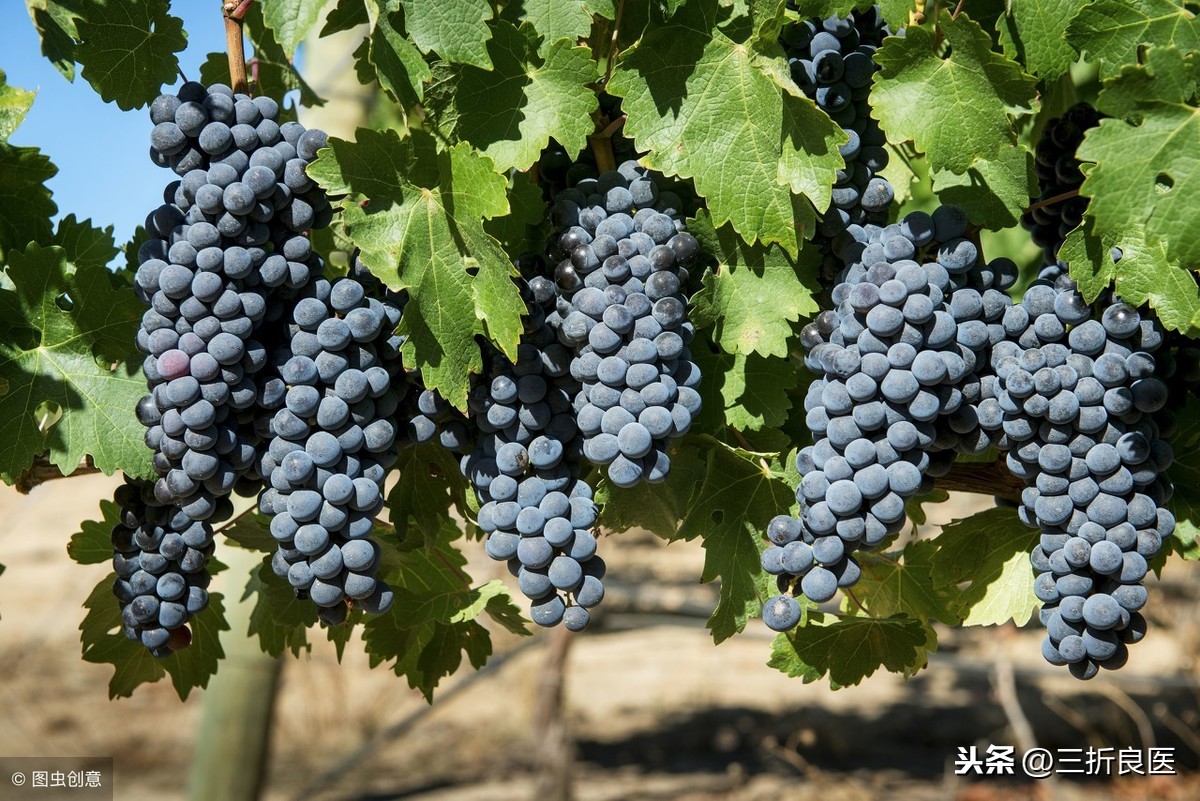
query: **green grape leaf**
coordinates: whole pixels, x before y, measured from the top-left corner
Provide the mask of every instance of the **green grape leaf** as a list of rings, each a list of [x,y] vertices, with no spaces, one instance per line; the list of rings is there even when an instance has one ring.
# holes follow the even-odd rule
[[[647,530],[659,537],[669,540],[677,538],[680,523],[691,504],[691,500],[704,479],[707,468],[699,450],[685,441],[685,445],[670,452],[671,470],[664,482],[657,484],[642,482],[630,488],[617,488],[603,477],[596,488],[596,502],[601,507],[600,522],[605,531],[619,533],[635,528]]]
[[[1154,308],[1161,323],[1167,328],[1194,336],[1200,332],[1200,289],[1192,272],[1169,262],[1164,244],[1149,245],[1146,241],[1143,226],[1134,224],[1119,237],[1108,235],[1097,237],[1091,231],[1091,222],[1087,221],[1068,235],[1059,252],[1059,258],[1069,264],[1071,276],[1076,279],[1080,291],[1090,303],[1111,285],[1124,300],[1136,306],[1147,304]],[[1121,257],[1119,263],[1113,260],[1113,247],[1120,248]]]
[[[940,29],[951,46],[947,58],[937,56],[935,32],[926,28],[909,28],[904,37],[889,37],[874,57],[881,69],[875,75],[871,95],[872,111],[893,144],[911,141],[928,156],[931,169],[965,173],[977,159],[995,160],[1004,148],[1017,143],[1011,116],[1030,113],[1035,96],[1036,80],[1022,72],[1019,64],[991,50],[992,38],[964,13],[955,18],[945,11],[940,18]]]
[[[455,525],[443,526],[437,541],[424,548],[400,552],[382,566],[381,575],[395,591],[395,602],[389,611],[368,621],[364,627],[363,636],[371,667],[390,662],[392,670],[429,699],[442,678],[451,674],[459,667],[464,652],[473,667],[480,668],[492,651],[490,633],[477,620],[484,613],[513,633],[528,634],[507,589],[494,582],[473,589],[465,570],[466,559],[448,540],[457,535]]]
[[[816,216],[809,202],[822,210],[828,206],[836,171],[844,164],[837,148],[847,140],[844,133],[793,85],[782,61],[743,46],[714,29],[718,12],[716,0],[693,0],[666,23],[653,25],[635,47],[623,53],[608,89],[624,99],[625,131],[646,154],[641,160],[644,165],[669,175],[692,178],[718,228],[728,222],[747,242],[777,243],[794,255]]]
[[[768,664],[791,677],[799,677],[807,684],[827,676],[833,689],[856,685],[882,667],[891,672],[911,676],[926,665],[933,632],[919,621],[901,615],[885,618],[844,617],[839,619],[820,613],[809,613],[808,623],[776,637]]]
[[[113,226],[98,228],[89,220],[79,221],[73,213],[59,221],[50,243],[63,248],[66,261],[78,267],[106,267],[120,252],[115,243]]]
[[[359,25],[366,25],[370,22],[365,0],[338,0],[327,15],[325,24],[318,35],[324,37],[341,32],[347,31]]]
[[[185,701],[195,687],[205,687],[225,655],[218,634],[230,629],[225,617],[223,597],[220,593],[210,593],[208,607],[189,622],[192,635],[191,646],[164,658],[156,658],[140,643],[127,639],[121,631],[120,606],[112,591],[115,574],[110,573],[95,588],[83,604],[87,612],[80,626],[83,660],[97,664],[111,664],[115,670],[108,687],[109,698],[129,697],[140,684],[155,682],[168,675],[179,697]],[[218,573],[223,566],[214,560],[209,563],[210,573]]]
[[[1019,2],[1006,4],[1006,12],[998,26],[1001,42],[1010,58],[1021,61],[1029,72],[1050,82],[1066,73],[1077,57],[1075,50],[1068,42],[1065,35],[1068,27],[1087,0],[1023,0]]]
[[[7,274],[13,288],[0,288],[0,423],[0,475],[9,483],[41,453],[50,450],[50,460],[66,475],[74,471],[86,455],[91,455],[96,466],[109,475],[119,468],[137,476],[150,474],[149,453],[143,442],[144,430],[134,414],[135,405],[147,390],[139,369],[141,358],[134,345],[134,335],[143,310],[131,292],[115,290],[104,267],[69,266],[62,249],[31,244],[26,252],[9,251]],[[39,425],[46,403],[55,405],[62,418]]]
[[[37,93],[8,85],[5,73],[0,69],[0,144],[6,144],[8,139],[24,119],[34,100]]]
[[[399,479],[388,495],[388,505],[399,542],[407,548],[425,544],[425,535],[437,533],[451,518],[452,511],[462,518],[467,518],[466,483],[462,477],[455,457],[438,443],[433,442],[401,449],[396,467]]]
[[[1177,413],[1178,428],[1171,441],[1176,456],[1167,474],[1175,484],[1174,494],[1169,502],[1169,509],[1176,519],[1176,529],[1174,535],[1166,540],[1166,547],[1190,560],[1200,560],[1200,454],[1200,400],[1192,396],[1185,407]]]
[[[692,296],[691,320],[699,327],[714,327],[714,339],[726,353],[782,357],[788,355],[793,323],[820,310],[814,295],[819,292],[818,265],[819,256],[814,248],[803,252],[798,259],[790,258],[780,246],[747,245],[727,226],[714,231],[711,218],[703,213],[688,223],[689,230],[699,241],[704,252],[716,258],[717,266],[704,272],[702,288]]]
[[[1071,21],[1066,33],[1067,42],[1092,60],[1100,62],[1103,77],[1112,77],[1124,66],[1140,63],[1138,50],[1141,46],[1175,47],[1184,52],[1200,49],[1200,26],[1197,22],[1195,11],[1180,0],[1093,0]]]
[[[960,622],[957,590],[934,581],[932,556],[936,549],[931,540],[909,542],[897,559],[876,554],[862,554],[859,559],[863,574],[853,588],[854,595],[866,608],[873,617],[884,618],[899,614],[925,622],[936,620],[953,626]]]
[[[598,107],[597,94],[586,86],[599,78],[588,48],[575,46],[566,39],[551,43],[543,56],[539,55],[537,34],[529,24],[519,29],[502,20],[494,26],[494,35],[487,45],[492,65],[487,69],[470,66],[459,67],[455,83],[455,134],[494,160],[498,170],[523,169],[534,163],[552,136],[570,152],[582,149],[595,126],[590,116]]]
[[[1077,154],[1082,161],[1096,162],[1086,170],[1080,193],[1091,199],[1088,211],[1098,235],[1119,238],[1136,226],[1143,226],[1149,243],[1166,242],[1169,261],[1190,265],[1200,262],[1200,241],[1193,234],[1200,222],[1200,206],[1196,192],[1200,171],[1190,155],[1200,149],[1200,117],[1193,102],[1200,77],[1200,65],[1195,54],[1157,47],[1148,51],[1146,65],[1124,69],[1118,78],[1106,84],[1096,106],[1110,117],[1088,132]]]
[[[1025,527],[1019,522],[1012,508],[992,508],[950,523],[943,527],[935,541],[936,551],[928,556],[936,586],[952,592],[966,581],[971,583],[958,594],[959,614],[965,626],[999,625],[1010,621],[1022,626],[1030,619],[1038,603],[1033,591],[1034,573],[1029,560],[1032,549],[1039,539],[1039,532]]]
[[[41,40],[41,52],[68,81],[73,81],[75,76],[75,45],[78,34],[76,30],[77,10],[77,3],[58,0],[26,0],[27,9]]]
[[[315,25],[327,0],[260,0],[261,12],[266,25],[270,27],[286,56],[291,57],[299,45]]]
[[[482,221],[509,212],[504,177],[496,173],[491,160],[472,151],[465,143],[439,152],[432,136],[417,131],[403,141],[395,130],[378,132],[360,128],[355,143],[332,139],[309,169],[309,174],[330,194],[342,195],[345,225],[365,264],[394,290],[408,290],[410,298],[398,332],[405,337],[405,362],[420,367],[427,388],[435,389],[457,408],[465,409],[471,374],[482,370],[482,358],[474,336],[484,334],[514,361],[525,307],[511,278],[514,269],[499,243],[485,232]]]
[[[676,537],[687,540],[702,538],[706,561],[700,580],[706,583],[721,579],[719,604],[707,623],[715,642],[719,643],[744,629],[748,619],[758,614],[763,600],[771,594],[769,577],[761,568],[760,555],[765,543],[763,536],[768,522],[781,510],[790,507],[794,499],[794,489],[785,481],[784,468],[777,454],[761,454],[728,447],[713,440],[703,484],[687,510]]]
[[[220,533],[223,539],[231,542],[238,547],[249,550],[256,550],[270,557],[277,550],[278,544],[271,535],[269,529],[270,517],[255,513],[241,515],[229,524],[220,529]]]
[[[250,614],[248,635],[257,638],[263,651],[271,656],[278,657],[289,651],[297,657],[306,652],[311,652],[312,645],[308,636],[308,629],[318,624],[317,606],[307,599],[299,599],[288,582],[275,575],[270,564],[270,556],[265,556],[261,565],[251,573],[243,595],[243,600],[255,596],[255,604]]]
[[[16,249],[24,248],[29,242],[46,242],[52,235],[51,219],[58,211],[45,182],[57,174],[58,170],[37,148],[12,146],[0,143],[0,255]]]
[[[740,431],[756,431],[778,428],[787,421],[792,405],[790,393],[798,384],[797,370],[786,359],[739,354],[733,355],[722,354],[721,364],[724,368],[716,378],[720,381],[719,393],[724,405],[724,417],[726,424]],[[706,397],[715,397],[709,393]]]
[[[916,8],[915,0],[800,0],[797,4],[799,19],[814,18],[824,19],[834,15],[847,17],[853,9],[864,10],[877,5],[881,10],[884,18],[894,31],[909,24],[909,12]]]
[[[405,110],[424,98],[424,85],[433,77],[430,68],[417,48],[403,32],[403,17],[401,13],[383,6],[383,0],[372,0],[368,8],[371,19],[371,32],[355,52],[357,76],[361,82],[366,83],[377,77],[382,88]]]
[[[120,507],[112,500],[102,499],[100,503],[101,519],[85,521],[81,524],[81,530],[73,534],[67,546],[67,551],[72,560],[81,565],[102,564],[110,562],[113,557],[112,530],[120,521]]]
[[[484,229],[501,244],[507,253],[516,255],[535,254],[541,255],[544,251],[549,228],[546,218],[546,205],[540,188],[529,174],[514,171],[508,178],[507,196],[511,210],[509,214],[485,221]]]
[[[488,69],[492,66],[487,47],[492,31],[487,24],[494,14],[487,0],[458,0],[449,3],[444,0],[403,0],[406,29],[412,39],[424,53],[434,51],[446,61]]]
[[[181,19],[170,14],[168,0],[127,0],[123,2],[93,2],[81,7],[82,12],[76,22],[78,40],[73,56],[82,67],[81,74],[106,102],[114,102],[124,111],[146,106],[159,94],[164,84],[174,83],[178,69],[177,53],[186,48],[187,40]]]
[[[1039,193],[1032,155],[1024,146],[1004,146],[995,159],[976,159],[962,175],[947,170],[933,172],[933,190],[943,203],[957,204],[966,210],[972,223],[991,230],[1001,230],[1016,227],[1030,199]]]
[[[502,13],[503,17],[514,17],[519,21],[528,21],[542,37],[541,51],[546,51],[550,45],[560,39],[566,39],[572,45],[589,36],[592,24],[592,13],[589,9],[587,0],[521,0],[521,2],[508,5]]]

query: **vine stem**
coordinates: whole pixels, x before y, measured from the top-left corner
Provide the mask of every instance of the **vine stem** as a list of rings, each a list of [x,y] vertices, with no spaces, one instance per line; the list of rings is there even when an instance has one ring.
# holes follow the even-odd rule
[[[1032,211],[1036,209],[1055,204],[1063,201],[1072,199],[1080,195],[1078,188],[1074,189],[1046,199],[1037,201],[1029,206],[1028,211]]]
[[[248,94],[249,90],[245,58],[243,30],[244,18],[253,0],[227,0],[222,7],[224,17],[231,86],[235,93]]]
[[[607,87],[612,71],[615,58],[617,54],[618,38],[625,0],[619,0],[614,21],[608,56],[603,85]]]
[[[965,5],[966,0],[958,0],[957,6],[951,15],[951,19],[956,19],[963,10]]]

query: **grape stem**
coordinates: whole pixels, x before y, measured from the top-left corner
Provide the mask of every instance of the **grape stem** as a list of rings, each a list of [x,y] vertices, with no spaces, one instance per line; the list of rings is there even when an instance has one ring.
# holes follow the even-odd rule
[[[588,137],[590,146],[597,163],[597,169],[602,173],[616,169],[615,157],[613,152],[610,129],[611,125],[603,130]]]
[[[222,7],[224,17],[231,86],[235,93],[248,94],[249,90],[246,68],[243,34],[244,18],[253,0],[227,0]]]
[[[623,13],[624,4],[624,0],[618,0],[618,3],[615,17],[603,83],[604,86],[607,87],[612,71],[617,52],[619,31]]]
[[[956,19],[963,10],[966,0],[958,0],[957,6],[951,15],[951,19]]]
[[[68,474],[64,474],[59,466],[52,464],[46,454],[42,454],[35,457],[32,465],[22,471],[13,485],[17,492],[21,494],[29,494],[33,488],[47,481],[70,477],[92,474],[100,472],[93,462],[91,457],[87,456],[77,467]]]
[[[1032,211],[1036,209],[1051,205],[1067,200],[1072,199],[1080,195],[1078,187],[1076,188],[1052,197],[1037,201],[1029,206],[1028,211]]]
[[[935,480],[935,487],[949,491],[958,491],[989,495],[1016,502],[1020,501],[1024,483],[1010,472],[1001,462],[985,463],[956,463],[946,475]]]

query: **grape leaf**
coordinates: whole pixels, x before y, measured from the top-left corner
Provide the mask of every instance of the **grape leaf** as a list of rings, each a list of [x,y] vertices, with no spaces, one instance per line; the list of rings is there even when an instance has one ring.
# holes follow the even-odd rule
[[[628,116],[624,130],[646,154],[641,163],[666,174],[692,178],[718,228],[728,222],[748,242],[778,243],[788,252],[795,255],[804,232],[813,226],[814,212],[805,198],[818,208],[828,207],[836,170],[844,164],[836,148],[847,140],[844,133],[792,84],[782,60],[751,50],[713,29],[719,12],[716,0],[693,0],[666,23],[653,25],[635,47],[623,53],[608,90],[624,99],[622,109]]]
[[[400,552],[381,568],[381,575],[395,590],[395,602],[389,611],[368,621],[364,627],[363,638],[372,668],[391,661],[391,669],[429,700],[442,677],[452,674],[459,667],[463,651],[474,668],[480,668],[492,651],[490,632],[477,621],[484,612],[515,635],[528,633],[507,589],[493,581],[473,589],[464,570],[466,559],[449,541],[458,533],[454,524],[443,526],[438,534],[430,533],[431,544],[427,547]]]
[[[1019,64],[991,50],[991,37],[964,13],[955,18],[943,11],[939,26],[950,46],[948,58],[938,57],[935,32],[926,28],[909,28],[904,37],[888,37],[874,57],[881,69],[875,74],[871,96],[872,112],[894,145],[912,140],[918,149],[927,154],[931,169],[965,173],[977,159],[994,160],[1004,148],[1017,142],[1011,116],[1031,112],[1037,81],[1022,72]]]
[[[286,56],[291,57],[299,44],[316,24],[323,8],[327,4],[327,0],[260,0],[261,12],[266,25],[274,31],[275,37]]]
[[[1171,441],[1175,454],[1174,460],[1167,473],[1175,485],[1174,493],[1169,502],[1169,508],[1177,522],[1175,534],[1166,540],[1166,547],[1191,560],[1200,560],[1200,468],[1200,400],[1190,395],[1187,405],[1177,413],[1178,428]]]
[[[114,102],[124,111],[148,105],[160,92],[163,85],[175,83],[179,62],[175,54],[186,47],[187,39],[182,20],[170,14],[167,0],[108,0],[86,4],[76,22],[78,41],[73,56],[82,67],[81,74],[106,102]]]
[[[552,136],[571,153],[583,149],[594,126],[590,116],[598,107],[597,94],[586,86],[599,78],[588,48],[574,46],[567,40],[552,42],[542,58],[538,51],[538,39],[532,26],[526,25],[519,30],[503,20],[494,26],[494,35],[487,45],[492,67],[486,70],[471,66],[459,67],[455,82],[455,134],[494,160],[498,170],[523,169],[534,163]]]
[[[1088,132],[1078,151],[1080,160],[1093,162],[1079,191],[1090,200],[1088,212],[1099,236],[1118,238],[1139,224],[1144,227],[1149,243],[1166,242],[1168,260],[1189,265],[1200,262],[1200,239],[1194,236],[1200,217],[1197,189],[1200,184],[1200,170],[1191,155],[1200,149],[1200,116],[1194,103],[1200,71],[1196,54],[1156,47],[1147,52],[1145,66],[1124,68],[1119,77],[1105,85],[1096,106],[1110,117]]]
[[[112,531],[120,520],[120,507],[113,500],[101,499],[100,504],[101,519],[84,521],[79,532],[73,534],[67,546],[67,551],[72,560],[81,565],[102,564],[110,562],[113,557]]]
[[[448,3],[443,0],[403,0],[407,32],[423,53],[434,51],[445,60],[453,63],[468,64],[488,70],[492,66],[486,44],[493,34],[486,22],[494,16],[487,0],[458,0]]]
[[[327,15],[325,23],[319,34],[320,38],[350,30],[359,25],[366,25],[370,22],[367,8],[365,4],[366,0],[338,0]]]
[[[94,226],[90,219],[79,221],[73,213],[60,220],[50,243],[63,248],[66,261],[78,267],[106,267],[120,252],[114,241],[114,229],[112,225],[102,229]]]
[[[882,667],[891,672],[911,676],[926,665],[932,631],[917,620],[902,616],[884,618],[844,617],[839,619],[820,613],[810,613],[808,623],[776,637],[768,664],[791,677],[799,677],[807,684],[828,676],[832,689],[856,685]]]
[[[1080,291],[1090,303],[1112,284],[1122,299],[1136,306],[1147,304],[1154,308],[1161,323],[1167,328],[1193,336],[1200,332],[1200,289],[1193,274],[1168,260],[1165,246],[1147,244],[1142,225],[1133,225],[1119,237],[1108,235],[1099,238],[1093,234],[1089,220],[1068,235],[1059,252],[1059,258],[1069,264],[1071,276],[1077,281]],[[1120,247],[1121,257],[1119,263],[1113,260],[1113,247]]]
[[[257,637],[262,651],[274,657],[282,656],[287,651],[298,657],[305,652],[311,652],[312,644],[308,637],[308,629],[318,623],[317,606],[308,600],[299,599],[288,582],[274,575],[269,556],[251,574],[244,591],[243,601],[255,595],[255,605],[250,614],[248,636]]]
[[[437,442],[401,448],[396,467],[399,479],[389,494],[387,506],[390,511],[390,519],[396,530],[396,538],[406,548],[425,545],[425,535],[438,532],[451,518],[452,509],[461,518],[467,518],[466,485],[454,456]]]
[[[551,44],[560,39],[567,39],[571,45],[590,34],[592,23],[592,15],[587,0],[522,0],[518,2],[506,5],[501,16],[531,23],[542,37],[541,51],[545,52]]]
[[[1067,71],[1077,58],[1076,52],[1067,41],[1065,35],[1068,27],[1087,0],[1022,0],[1022,2],[1005,4],[1005,13],[998,27],[1000,41],[1009,57],[1021,61],[1029,72],[1049,81],[1056,79]]]
[[[493,237],[501,243],[507,253],[520,255],[531,254],[543,254],[549,230],[546,212],[546,206],[541,189],[529,174],[513,171],[508,177],[507,196],[511,210],[509,214],[485,221],[484,228]]]
[[[68,81],[73,81],[75,74],[75,58],[74,54],[76,37],[77,0],[26,0],[27,9],[41,40],[41,52]]]
[[[208,607],[189,622],[192,635],[191,646],[164,658],[156,658],[140,643],[127,639],[121,632],[120,606],[112,591],[115,574],[111,573],[95,587],[83,605],[88,611],[80,625],[83,660],[98,664],[110,664],[115,668],[108,687],[109,698],[129,697],[140,684],[156,682],[168,674],[180,699],[185,701],[193,688],[206,686],[225,655],[218,634],[230,629],[225,617],[223,597],[220,593],[210,593]],[[209,562],[209,573],[216,574],[223,568],[215,559]]]
[[[741,431],[757,431],[767,428],[777,428],[785,423],[793,404],[789,394],[798,384],[797,370],[786,359],[739,354],[723,356],[722,361],[727,367],[719,373],[719,393],[724,405],[724,417],[726,424]]]
[[[972,223],[991,230],[1000,230],[1016,227],[1031,197],[1037,196],[1039,191],[1031,153],[1024,146],[1004,146],[995,158],[975,160],[963,174],[956,174],[948,170],[933,172],[933,190],[943,203],[957,204],[966,210]]]
[[[58,173],[57,168],[36,148],[0,144],[0,256],[14,249],[24,248],[29,242],[46,242],[51,236],[51,217],[57,213],[57,207],[52,198],[52,192],[43,184]]]
[[[784,479],[784,467],[775,454],[760,454],[728,447],[714,440],[703,485],[688,508],[676,536],[686,540],[701,538],[706,555],[701,581],[707,583],[721,578],[720,601],[707,623],[715,642],[719,643],[743,629],[748,619],[758,614],[762,601],[770,594],[769,577],[761,568],[760,554],[765,545],[763,534],[770,519],[793,503],[794,491]]]
[[[460,409],[465,408],[470,376],[483,368],[475,335],[485,334],[514,361],[525,307],[511,278],[514,269],[499,243],[485,232],[482,221],[508,212],[504,177],[495,172],[492,161],[462,144],[439,152],[431,135],[417,131],[403,141],[395,130],[380,132],[360,128],[355,143],[332,139],[308,172],[329,193],[347,196],[341,201],[348,234],[360,248],[364,264],[395,290],[406,289],[411,296],[398,332],[406,337],[404,348],[405,362],[420,367],[427,386]]]
[[[862,575],[853,588],[854,595],[874,617],[889,617],[900,614],[928,623],[934,620],[953,626],[960,622],[957,588],[936,583],[934,579],[932,558],[936,548],[931,540],[922,540],[908,543],[898,558],[885,558],[877,554],[865,553],[856,557],[862,567]]]
[[[1033,592],[1034,573],[1029,560],[1032,549],[1039,539],[1039,531],[1023,527],[1011,508],[992,508],[952,522],[943,527],[935,541],[936,551],[929,556],[935,586],[951,591],[968,580],[971,584],[958,595],[959,615],[966,626],[999,625],[1011,620],[1020,626],[1027,622],[1038,604]]]
[[[9,137],[19,126],[24,119],[34,100],[36,93],[13,86],[8,85],[5,73],[0,69],[0,144],[6,144]]]
[[[132,342],[143,309],[131,293],[114,290],[106,270],[98,266],[69,266],[62,249],[31,244],[26,252],[9,251],[7,274],[14,288],[0,288],[0,416],[0,475],[9,483],[41,453],[49,449],[51,462],[69,475],[89,453],[97,467],[109,475],[119,468],[136,475],[150,474],[149,453],[143,443],[144,430],[132,410],[147,388],[138,368],[141,358]],[[42,431],[35,417],[38,406],[50,401],[61,410],[61,419]]]
[[[430,68],[415,45],[410,42],[403,32],[403,14],[390,5],[384,6],[384,0],[372,0],[367,7],[371,22],[371,31],[355,52],[356,70],[360,81],[368,84],[373,77],[377,77],[381,86],[400,106],[403,112],[424,98],[424,84],[432,78]]]
[[[1138,51],[1141,46],[1176,47],[1182,51],[1200,50],[1200,28],[1193,10],[1179,0],[1092,0],[1071,22],[1066,33],[1067,41],[1078,50],[1101,64],[1102,76],[1114,76],[1123,66],[1140,63]]]
[[[790,257],[778,246],[747,245],[727,226],[714,231],[711,218],[702,213],[687,226],[701,243],[703,251],[718,260],[715,269],[705,271],[702,288],[692,296],[691,320],[699,327],[714,326],[714,340],[728,353],[784,356],[788,355],[793,323],[820,310],[814,296],[819,291],[817,254],[815,249],[806,250],[797,260]]]

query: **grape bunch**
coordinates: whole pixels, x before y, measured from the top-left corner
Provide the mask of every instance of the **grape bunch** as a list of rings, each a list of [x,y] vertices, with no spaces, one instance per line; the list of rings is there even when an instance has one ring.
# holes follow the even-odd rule
[[[1102,115],[1089,104],[1081,102],[1072,106],[1061,116],[1048,121],[1036,146],[1035,168],[1040,190],[1040,196],[1034,199],[1034,207],[1022,216],[1021,225],[1030,232],[1033,242],[1043,249],[1045,263],[1052,266],[1057,263],[1058,251],[1067,235],[1081,223],[1088,204],[1087,197],[1077,196],[1052,203],[1044,202],[1079,189],[1084,179],[1076,153],[1086,131],[1098,125]],[[1042,277],[1054,278],[1054,274],[1047,274]]]
[[[1165,472],[1174,457],[1154,418],[1167,400],[1167,387],[1155,374],[1155,353],[1164,341],[1158,321],[1115,299],[1098,316],[1066,275],[1053,281],[1036,281],[1004,318],[1010,339],[992,348],[992,366],[998,380],[996,396],[981,403],[981,422],[1000,434],[996,443],[1005,450],[1008,469],[1027,483],[1018,512],[1023,522],[1042,531],[1031,558],[1038,575],[1033,589],[1044,605],[1040,616],[1047,630],[1042,653],[1051,664],[1068,666],[1077,678],[1092,678],[1101,667],[1115,670],[1127,661],[1127,646],[1145,635],[1145,620],[1139,612],[1148,596],[1142,583],[1148,564],[1174,529],[1174,519],[1164,507],[1173,491]]]
[[[298,595],[309,597],[319,608],[320,620],[330,626],[345,621],[349,602],[375,615],[388,609],[394,597],[388,585],[376,578],[380,549],[370,538],[375,517],[384,503],[382,492],[386,471],[396,460],[396,425],[393,419],[407,388],[398,351],[401,341],[393,333],[402,315],[400,306],[368,296],[361,282],[347,276],[332,282],[320,277],[308,284],[292,305],[287,339],[273,353],[274,378],[264,383],[258,407],[270,416],[265,427],[271,438],[257,465],[268,486],[259,497],[259,510],[271,516],[270,532],[279,544],[271,563],[275,573],[289,582]]]
[[[1001,321],[1010,302],[1005,291],[1016,280],[1015,266],[1005,258],[982,264],[975,244],[967,238],[967,217],[960,207],[942,206],[931,216],[917,211],[888,227],[850,226],[856,242],[841,252],[849,265],[831,294],[836,307],[803,329],[807,366],[818,375],[805,398],[806,422],[816,442],[798,453],[800,519],[781,514],[771,521],[766,534],[772,544],[762,554],[763,569],[776,576],[780,594],[768,600],[762,616],[769,627],[782,631],[795,626],[801,616],[796,591],[819,603],[831,599],[839,587],[853,586],[861,572],[852,552],[877,547],[903,525],[906,499],[931,487],[931,479],[946,474],[958,450],[978,452],[990,446],[990,438],[980,429],[974,406],[984,401],[981,374],[991,347],[1004,338]]]
[[[791,76],[796,85],[841,127],[850,140],[838,149],[846,164],[837,174],[830,208],[825,214],[818,229],[817,244],[826,248],[836,240],[847,241],[844,233],[849,225],[886,224],[888,209],[894,198],[894,189],[880,173],[888,164],[885,136],[871,116],[868,101],[873,76],[877,68],[873,56],[889,32],[877,5],[844,17],[814,18],[783,27],[780,40],[787,56]],[[827,273],[834,274],[841,265],[828,253]]]
[[[700,408],[700,372],[687,349],[695,330],[687,318],[687,269],[700,253],[696,239],[686,232],[679,215],[680,199],[675,193],[660,192],[654,178],[635,161],[626,161],[617,170],[584,177],[556,196],[551,216],[560,233],[551,238],[549,249],[561,295],[547,318],[561,342],[574,350],[569,372],[581,385],[573,401],[586,459],[607,467],[608,478],[618,487],[630,487],[642,480],[656,483],[665,479],[670,467],[666,440],[686,433]]]
[[[113,588],[121,609],[122,632],[130,639],[141,642],[154,656],[164,657],[189,645],[192,631],[186,625],[192,616],[207,608],[209,578],[206,566],[213,552],[213,531],[207,521],[195,520],[177,507],[164,504],[156,498],[151,483],[127,478],[127,482],[116,490],[115,499],[120,508],[118,522],[111,533],[114,551],[113,564],[117,577]]]
[[[532,621],[544,627],[562,624],[571,631],[581,631],[589,625],[591,609],[603,600],[605,564],[596,554],[597,540],[591,530],[598,516],[591,486],[580,477],[582,442],[572,406],[580,385],[569,374],[574,352],[562,345],[547,318],[547,309],[553,314],[558,296],[552,281],[538,274],[521,283],[528,313],[516,363],[489,347],[484,372],[469,394],[467,421],[460,421],[435,392],[423,392],[418,404],[427,421],[420,424],[422,431],[436,425],[441,444],[460,454],[461,473],[469,479],[481,504],[476,520],[487,536],[486,551],[491,558],[506,562],[522,593],[530,600]],[[474,435],[474,443],[468,447],[468,432]]]
[[[151,159],[182,177],[166,186],[163,204],[146,217],[147,240],[139,247],[135,291],[146,306],[136,343],[146,356],[143,367],[150,391],[136,406],[158,477],[152,494],[177,533],[193,531],[192,524],[210,525],[227,518],[233,509],[227,497],[241,479],[253,482],[258,441],[253,425],[262,370],[267,367],[268,349],[257,336],[282,313],[276,296],[303,286],[322,268],[305,233],[313,224],[327,224],[332,214],[329,204],[303,172],[326,137],[319,131],[307,131],[297,123],[277,124],[279,108],[273,100],[234,94],[227,86],[185,83],[176,95],[161,95],[151,106]],[[119,551],[124,533],[114,531],[115,552]],[[151,508],[130,506],[130,514]]]

